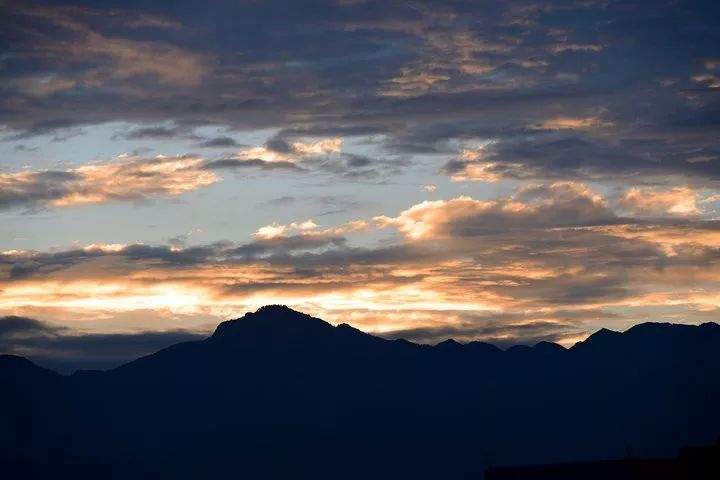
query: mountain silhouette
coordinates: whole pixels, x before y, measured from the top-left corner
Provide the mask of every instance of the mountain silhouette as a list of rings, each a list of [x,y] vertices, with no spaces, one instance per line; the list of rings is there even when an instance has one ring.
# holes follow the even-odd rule
[[[720,326],[712,322],[697,326],[651,323],[641,324],[621,333],[603,329],[569,349],[547,342],[504,350],[483,342],[459,343],[451,340],[432,346],[378,338],[344,324],[336,326],[283,306],[266,306],[241,318],[221,323],[208,339],[177,344],[109,371],[82,371],[63,377],[16,356],[0,355],[0,441],[1,461],[19,478],[31,478],[38,465],[108,465],[108,470],[88,468],[94,478],[281,478],[481,478],[486,466],[517,465],[638,457],[673,457],[682,445],[714,443],[720,431]],[[82,478],[76,468],[66,478]]]

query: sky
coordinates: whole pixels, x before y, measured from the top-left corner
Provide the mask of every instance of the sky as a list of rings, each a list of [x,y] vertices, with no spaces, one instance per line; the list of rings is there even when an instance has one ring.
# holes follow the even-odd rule
[[[220,322],[267,304],[284,304],[334,323],[346,323],[385,337],[433,344],[449,338],[509,345],[553,341],[569,346],[602,327],[621,330],[646,320],[695,324],[717,320],[720,307],[720,3],[696,1],[366,1],[107,1],[99,2],[0,1],[0,350],[53,361],[105,367],[178,341],[206,336]]]

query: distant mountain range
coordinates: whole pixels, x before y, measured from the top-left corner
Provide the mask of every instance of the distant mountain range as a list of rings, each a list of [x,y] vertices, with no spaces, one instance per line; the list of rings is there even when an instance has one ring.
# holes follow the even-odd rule
[[[17,356],[0,355],[0,461],[19,478],[41,477],[52,470],[54,477],[187,479],[208,478],[381,478],[452,479],[480,477],[487,466],[531,464],[634,457],[672,457],[682,445],[714,443],[720,433],[720,328],[711,322],[697,326],[645,323],[621,333],[603,329],[569,349],[550,343],[502,350],[488,343],[448,341],[432,346],[380,339],[346,325],[335,326],[282,306],[267,306],[236,320],[224,322],[205,340],[177,344],[109,371],[80,371],[64,377]]]

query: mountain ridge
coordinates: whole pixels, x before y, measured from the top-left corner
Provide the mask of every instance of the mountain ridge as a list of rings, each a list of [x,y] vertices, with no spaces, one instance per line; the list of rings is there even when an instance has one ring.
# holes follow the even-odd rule
[[[488,343],[445,341],[433,346],[379,338],[342,323],[336,326],[285,307],[273,305],[220,324],[212,335],[202,340],[179,343],[107,371],[81,372],[67,377],[52,373],[20,357],[0,356],[0,424],[13,427],[0,432],[0,449],[39,463],[58,447],[71,456],[110,463],[114,479],[159,478],[187,479],[241,472],[249,478],[415,478],[482,478],[483,469],[492,464],[519,465],[623,457],[629,449],[648,457],[674,456],[680,445],[713,443],[720,432],[720,413],[712,406],[720,403],[720,329],[715,323],[698,326],[651,324],[631,328],[624,332],[600,330],[569,349],[547,342],[504,350]]]
[[[611,342],[633,335],[674,331],[694,331],[703,330],[720,331],[720,325],[715,322],[707,322],[697,325],[662,322],[645,322],[634,325],[623,331],[602,328],[568,348],[556,343],[543,340],[532,345],[517,344],[502,348],[489,342],[479,341],[462,342],[449,338],[435,344],[416,343],[402,338],[390,340],[363,331],[346,323],[334,325],[319,318],[303,313],[281,304],[274,304],[261,307],[254,312],[248,312],[241,317],[221,322],[209,336],[202,340],[185,342],[174,344],[145,356],[132,360],[112,369],[99,371],[110,371],[120,369],[139,360],[151,357],[167,350],[173,350],[185,345],[211,341],[225,341],[233,338],[238,339],[245,335],[269,335],[269,341],[287,336],[291,338],[310,333],[335,335],[344,330],[350,334],[378,341],[402,344],[412,347],[428,348],[446,352],[476,351],[504,353],[514,353],[531,352],[560,353],[589,347],[600,343]],[[21,358],[45,370],[55,373],[52,369],[46,369],[28,358],[17,355],[0,354],[0,358],[6,356]],[[90,371],[84,370],[80,373],[86,373]]]

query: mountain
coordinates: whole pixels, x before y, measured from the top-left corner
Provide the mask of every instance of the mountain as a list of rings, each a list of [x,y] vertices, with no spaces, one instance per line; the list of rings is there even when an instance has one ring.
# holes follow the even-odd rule
[[[282,306],[267,306],[236,320],[221,323],[210,338],[175,345],[112,370],[60,376],[19,357],[0,356],[0,452],[21,478],[28,478],[29,465],[106,465],[113,478],[339,478],[481,478],[485,467],[620,458],[627,456],[672,457],[682,445],[713,443],[720,431],[720,326],[710,323],[697,326],[647,323],[620,333],[603,329],[569,349],[545,341],[533,347],[502,349],[480,342],[462,344],[452,341],[430,346],[378,338],[346,325],[335,326]],[[93,470],[93,478],[105,478]]]

